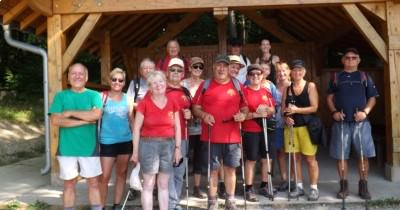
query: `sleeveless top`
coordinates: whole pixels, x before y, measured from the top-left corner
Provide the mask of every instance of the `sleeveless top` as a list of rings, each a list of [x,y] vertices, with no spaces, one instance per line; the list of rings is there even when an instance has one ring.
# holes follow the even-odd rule
[[[285,103],[287,107],[289,103],[292,104],[296,105],[298,107],[306,107],[310,106],[310,103],[308,91],[308,82],[306,82],[302,91],[299,95],[295,95],[295,93],[293,89],[293,84],[290,85],[287,89],[287,95],[286,99]],[[294,126],[295,127],[305,126],[306,124],[303,117],[303,114],[299,114],[295,113],[297,114],[292,115],[292,119],[293,118],[295,123]]]

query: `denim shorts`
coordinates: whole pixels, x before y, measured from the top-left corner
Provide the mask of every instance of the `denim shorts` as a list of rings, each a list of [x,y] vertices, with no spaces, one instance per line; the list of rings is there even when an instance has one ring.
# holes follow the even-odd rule
[[[342,159],[342,140],[343,142],[343,151],[344,159],[349,159],[350,151],[352,146],[357,154],[356,154],[359,159],[362,151],[364,157],[375,157],[375,148],[371,132],[371,127],[370,122],[366,120],[361,122],[343,122],[343,124],[340,122],[334,122],[332,126],[331,138],[330,143],[330,156],[338,160]],[[342,130],[343,132],[343,140],[342,137]]]
[[[211,170],[215,170],[219,168],[221,165],[221,160],[223,160],[224,167],[225,166],[231,167],[234,168],[240,166],[241,150],[240,143],[234,144],[211,143],[210,146],[210,166]],[[202,141],[202,145],[203,169],[205,171],[207,171],[208,165],[208,142]]]
[[[171,173],[173,166],[173,154],[175,146],[175,141],[171,140],[152,140],[148,139],[144,140],[140,139],[139,144],[139,159],[141,166],[141,173],[148,174],[152,175],[156,174],[160,172],[165,173]]]
[[[244,132],[243,140],[243,144],[245,156],[246,159],[252,161],[256,161],[260,159],[260,158],[264,158],[264,160],[267,156],[267,155],[264,136],[263,132]],[[270,133],[268,133],[268,142],[269,158],[273,159],[273,154],[272,139]]]

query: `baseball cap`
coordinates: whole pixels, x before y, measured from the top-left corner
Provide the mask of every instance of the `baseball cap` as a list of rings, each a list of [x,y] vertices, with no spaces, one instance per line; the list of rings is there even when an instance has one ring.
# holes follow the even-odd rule
[[[198,57],[192,57],[191,60],[191,65],[199,63],[204,64],[204,62],[202,58]]]
[[[183,68],[184,68],[184,63],[182,59],[177,58],[174,58],[170,59],[170,60],[168,64],[168,67],[170,67],[174,65],[177,65]]]
[[[233,38],[229,39],[229,45],[234,46],[242,46],[243,44],[241,39],[237,38]]]
[[[343,55],[348,54],[346,53],[351,52],[357,55],[359,55],[359,51],[355,48],[348,48],[344,50]]]
[[[248,66],[247,69],[247,73],[248,75],[251,71],[258,70],[262,72],[263,71],[262,67],[258,64],[252,64]]]
[[[239,64],[242,69],[245,65],[240,62],[240,57],[237,55],[229,55],[230,64]]]
[[[223,54],[218,54],[216,57],[216,59],[215,63],[223,62],[227,64],[231,63],[230,62],[229,57],[227,55]]]
[[[305,62],[303,60],[299,59],[294,59],[293,61],[292,59],[291,66],[290,64],[291,69],[296,68],[305,68]]]

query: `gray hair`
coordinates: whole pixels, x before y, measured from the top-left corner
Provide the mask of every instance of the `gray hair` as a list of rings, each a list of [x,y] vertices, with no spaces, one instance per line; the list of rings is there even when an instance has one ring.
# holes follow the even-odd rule
[[[154,69],[156,65],[155,64],[150,58],[145,58],[141,61],[140,65],[140,69],[144,68],[145,64],[149,64],[154,66]]]
[[[153,71],[152,71],[147,74],[146,84],[149,86],[150,86],[150,83],[154,81],[156,78],[160,78],[164,81],[166,82],[166,78],[165,74],[161,71],[157,70]]]

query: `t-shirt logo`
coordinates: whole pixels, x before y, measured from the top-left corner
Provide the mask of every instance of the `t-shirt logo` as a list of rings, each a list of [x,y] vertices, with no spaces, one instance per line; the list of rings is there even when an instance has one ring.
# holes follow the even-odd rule
[[[268,97],[264,95],[263,97],[262,95],[262,100],[266,102],[268,102]]]
[[[235,90],[233,89],[228,89],[227,92],[228,95],[231,96],[235,96],[236,94]]]
[[[184,95],[181,96],[181,97],[184,102],[187,102],[188,100],[186,96]]]
[[[174,119],[174,115],[172,111],[168,112],[168,119],[169,117],[172,121]]]

